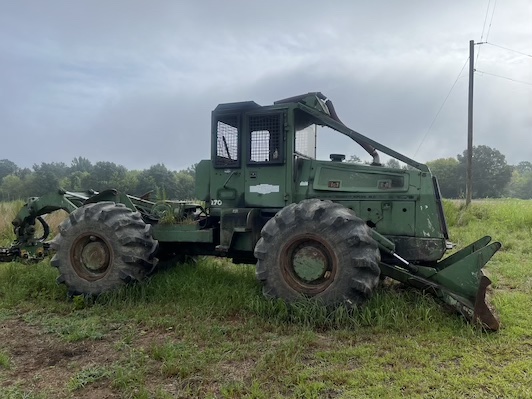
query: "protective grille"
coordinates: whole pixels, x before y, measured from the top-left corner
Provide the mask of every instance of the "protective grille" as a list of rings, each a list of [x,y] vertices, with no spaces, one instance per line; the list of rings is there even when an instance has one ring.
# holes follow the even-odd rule
[[[252,162],[262,162],[277,163],[282,162],[282,143],[281,114],[273,114],[269,115],[249,116],[250,140],[250,156],[249,160]]]
[[[235,114],[234,116],[226,116],[221,120],[217,120],[217,130],[216,153],[216,166],[238,166],[238,158],[239,153],[238,148],[238,118]]]

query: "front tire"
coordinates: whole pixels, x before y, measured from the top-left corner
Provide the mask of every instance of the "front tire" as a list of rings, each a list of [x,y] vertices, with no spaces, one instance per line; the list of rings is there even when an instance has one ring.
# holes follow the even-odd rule
[[[123,204],[116,204],[112,202],[98,202],[78,208],[59,226],[59,233],[51,243],[51,247],[57,251],[50,263],[59,269],[58,282],[66,284],[70,295],[97,295],[114,290],[128,283],[143,280],[148,273],[152,271],[158,261],[154,256],[158,242],[151,237],[151,225],[145,223],[138,212],[134,212]]]
[[[369,298],[379,281],[380,270],[379,266],[380,256],[377,244],[370,236],[369,227],[350,210],[337,203],[315,199],[310,199],[285,207],[266,223],[261,233],[261,238],[256,246],[254,254],[258,260],[256,272],[258,280],[262,283],[264,296],[272,298],[281,298],[289,302],[294,302],[304,297],[313,298],[326,305],[334,305],[343,303],[348,305],[361,304]]]

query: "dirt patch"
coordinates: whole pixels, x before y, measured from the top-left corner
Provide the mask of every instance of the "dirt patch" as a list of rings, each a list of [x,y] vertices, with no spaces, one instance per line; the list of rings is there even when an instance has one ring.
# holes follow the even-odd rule
[[[88,367],[109,365],[118,359],[118,354],[112,347],[112,342],[108,339],[70,343],[62,341],[57,337],[42,331],[19,318],[4,321],[0,329],[0,346],[3,352],[10,356],[10,366],[8,370],[4,370],[4,376],[0,382],[0,388],[19,387],[22,391],[49,392],[52,397],[63,397],[70,396],[67,385],[75,374]],[[86,398],[111,398],[119,397],[107,388],[95,386],[90,391],[76,396]]]
[[[0,368],[0,390],[14,390],[18,393],[29,394],[41,394],[48,398],[112,399],[124,397],[125,393],[129,396],[141,387],[151,393],[162,390],[167,394],[176,398],[215,396],[219,394],[223,386],[230,382],[245,387],[251,383],[253,369],[256,367],[256,359],[250,357],[236,360],[219,360],[213,364],[206,365],[200,372],[184,377],[165,374],[162,370],[163,362],[150,356],[153,349],[160,347],[167,343],[182,343],[183,337],[171,329],[151,328],[141,325],[126,325],[116,329],[111,328],[100,340],[87,339],[79,342],[69,343],[55,333],[51,333],[38,324],[28,324],[21,316],[4,321],[0,327],[0,351],[8,355],[10,359],[9,368]],[[125,374],[120,374],[120,379],[112,380],[119,377],[113,373],[122,366]],[[133,386],[122,386],[129,383],[129,377]],[[73,383],[79,389],[72,390]]]

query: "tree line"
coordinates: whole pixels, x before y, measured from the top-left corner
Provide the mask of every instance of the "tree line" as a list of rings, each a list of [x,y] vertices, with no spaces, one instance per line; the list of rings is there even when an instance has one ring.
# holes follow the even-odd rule
[[[472,177],[473,181],[472,190],[473,198],[495,198],[508,197],[526,199],[532,199],[532,164],[527,161],[520,162],[516,165],[508,165],[505,156],[496,149],[483,145],[473,147],[472,158]],[[455,158],[442,158],[427,162],[433,174],[437,176],[440,186],[441,193],[444,198],[465,198],[467,154],[466,150]]]
[[[0,160],[0,200],[5,201],[43,195],[58,187],[73,191],[89,189],[100,191],[111,187],[132,195],[140,196],[150,191],[155,191],[155,196],[171,199],[194,199],[195,165],[181,171],[171,171],[163,164],[156,164],[145,170],[129,170],[123,166],[110,162],[101,161],[93,164],[86,158],[78,157],[73,159],[70,166],[62,162],[41,163],[30,168],[20,168],[13,162],[6,159]],[[532,199],[532,163],[528,161],[520,162],[516,165],[508,165],[505,156],[496,149],[483,145],[473,147],[473,198],[490,198],[511,197],[525,199]],[[440,186],[441,193],[444,198],[461,198],[465,197],[466,151],[454,158],[442,158],[427,162],[433,174],[437,176]],[[397,168],[401,167],[397,160],[391,158],[385,166]],[[361,162],[356,156],[352,156],[347,162]]]
[[[129,170],[125,167],[111,162],[102,161],[94,163],[83,157],[78,157],[73,159],[70,166],[62,162],[41,163],[33,165],[32,169],[19,167],[13,162],[7,159],[0,160],[0,200],[6,201],[44,195],[59,187],[72,191],[92,189],[99,191],[110,188],[114,188],[132,195],[140,196],[148,192],[153,191],[152,197],[174,199],[191,199],[195,197],[194,191],[195,177],[195,165],[183,170],[177,171],[170,170],[163,164],[156,164],[145,170]]]

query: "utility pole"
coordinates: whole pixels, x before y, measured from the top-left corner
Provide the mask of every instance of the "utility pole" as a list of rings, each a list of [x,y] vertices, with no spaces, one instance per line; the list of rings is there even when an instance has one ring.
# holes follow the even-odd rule
[[[468,108],[468,130],[466,174],[466,206],[470,205],[472,198],[472,163],[473,141],[473,91],[474,69],[474,40],[470,40],[469,53],[469,85]]]

